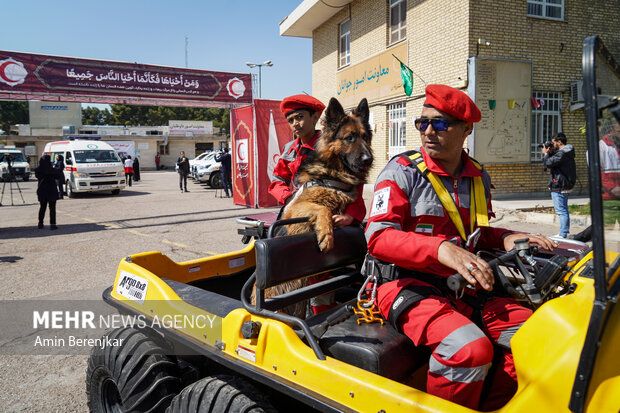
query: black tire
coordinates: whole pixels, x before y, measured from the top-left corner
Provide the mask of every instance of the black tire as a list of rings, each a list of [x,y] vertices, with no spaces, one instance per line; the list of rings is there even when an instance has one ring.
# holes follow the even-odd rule
[[[72,186],[69,180],[67,180],[65,186],[65,191],[66,195],[70,198],[75,198],[76,194],[73,190],[72,187]]]
[[[24,182],[29,181],[30,176],[28,175],[23,175],[23,177],[22,177]]]
[[[209,184],[212,188],[217,189],[223,188],[221,174],[220,172],[214,172],[210,177]]]
[[[166,413],[222,413],[226,412],[265,413],[277,412],[268,399],[253,386],[242,378],[232,376],[221,375],[204,378],[186,387],[172,401]]]
[[[120,189],[114,189],[116,190],[112,190],[111,192],[113,195],[117,195],[120,194]]]
[[[181,385],[177,365],[174,359],[166,355],[164,347],[137,329],[123,328],[114,330],[107,334],[110,340],[122,339],[122,346],[107,346],[102,349],[98,346],[93,348],[88,363],[86,379],[86,390],[88,406],[91,412],[164,412],[175,395],[179,392]]]

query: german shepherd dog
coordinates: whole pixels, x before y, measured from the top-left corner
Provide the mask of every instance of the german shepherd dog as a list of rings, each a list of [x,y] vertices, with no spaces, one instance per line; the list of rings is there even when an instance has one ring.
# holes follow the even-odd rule
[[[295,184],[299,189],[295,192],[293,200],[284,208],[282,219],[309,217],[308,222],[286,226],[286,233],[290,235],[315,231],[319,247],[324,253],[333,247],[333,230],[332,215],[343,214],[347,206],[355,201],[358,195],[358,188],[366,183],[369,170],[373,162],[371,143],[372,131],[369,124],[369,111],[367,99],[362,99],[351,115],[347,115],[338,100],[331,98],[325,113],[324,127],[313,151],[307,157],[296,173]],[[265,293],[266,298],[279,295],[308,285],[313,277],[303,279],[293,281],[268,289]],[[283,311],[301,318],[305,318],[307,302],[301,302],[283,309]]]

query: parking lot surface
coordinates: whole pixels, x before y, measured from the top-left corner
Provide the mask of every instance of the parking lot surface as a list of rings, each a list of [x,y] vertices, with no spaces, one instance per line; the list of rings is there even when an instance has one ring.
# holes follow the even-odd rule
[[[128,255],[149,251],[161,251],[175,261],[185,261],[243,248],[236,219],[247,215],[273,211],[278,208],[256,209],[234,205],[231,198],[218,198],[215,190],[202,185],[188,183],[189,194],[180,191],[176,172],[142,172],[142,180],[115,196],[108,192],[81,195],[73,199],[65,198],[57,203],[57,230],[51,232],[47,213],[44,229],[37,229],[38,203],[36,197],[37,181],[0,184],[4,191],[0,213],[0,300],[100,300],[102,291],[112,284],[119,261]],[[0,355],[0,411],[50,412],[87,411],[84,381],[87,355]],[[556,226],[525,222],[509,210],[499,211],[493,225],[524,231],[552,234],[558,233]],[[373,194],[367,190],[365,196],[367,207]],[[0,349],[8,343],[0,343]]]

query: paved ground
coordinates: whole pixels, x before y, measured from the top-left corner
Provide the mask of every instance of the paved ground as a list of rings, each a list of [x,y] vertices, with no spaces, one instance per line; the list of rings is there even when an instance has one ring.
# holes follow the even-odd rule
[[[214,190],[191,183],[187,194],[178,190],[177,174],[173,172],[145,172],[142,181],[115,196],[109,194],[94,194],[58,201],[58,231],[50,231],[47,216],[45,229],[37,230],[36,182],[19,182],[24,202],[13,183],[13,207],[7,183],[0,211],[0,303],[7,300],[38,300],[99,299],[102,291],[112,283],[118,263],[124,256],[154,250],[161,251],[176,261],[185,261],[213,254],[228,252],[242,247],[237,231],[236,218],[277,209],[258,210],[234,205],[231,199],[217,198]],[[0,355],[0,411],[48,412],[53,411],[87,411],[84,384],[87,356],[28,356]],[[534,219],[528,222],[508,204],[502,204],[493,225],[532,232],[554,234],[558,232],[558,225],[541,223]],[[365,197],[368,204],[372,195],[369,189]],[[0,354],[6,343],[0,342]],[[576,226],[572,232],[582,229]]]

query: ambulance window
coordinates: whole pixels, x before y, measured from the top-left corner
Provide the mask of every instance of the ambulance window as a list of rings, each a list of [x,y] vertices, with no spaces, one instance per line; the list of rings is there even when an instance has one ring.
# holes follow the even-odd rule
[[[66,152],[65,160],[65,164],[68,165],[72,165],[73,161],[72,160],[72,156],[71,152]]]

